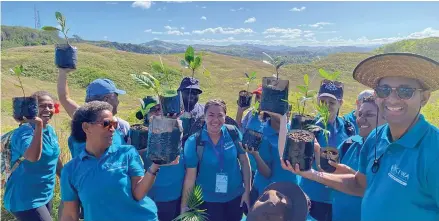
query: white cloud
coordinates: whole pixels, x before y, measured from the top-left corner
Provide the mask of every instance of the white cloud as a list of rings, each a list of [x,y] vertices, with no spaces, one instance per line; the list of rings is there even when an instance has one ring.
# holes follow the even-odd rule
[[[320,22],[313,24],[309,25],[309,27],[318,28],[322,28],[324,26],[328,25],[332,25],[335,23],[325,22]]]
[[[165,29],[170,30],[174,30],[179,28],[168,26],[164,26]]]
[[[276,38],[276,35],[268,35],[266,36],[264,37],[266,38]]]
[[[299,8],[295,7],[289,10],[289,11],[296,12],[300,12],[305,10],[307,8],[303,6]]]
[[[147,33],[151,33],[152,31],[152,29],[147,29],[143,32]]]
[[[138,7],[144,9],[149,9],[151,7],[152,3],[151,1],[136,1],[130,5],[134,8]]]
[[[106,4],[115,5],[119,4],[117,3],[119,2],[106,2]]]
[[[232,35],[241,34],[246,34],[253,33],[255,32],[251,29],[247,28],[248,29],[242,28],[235,29],[233,28],[228,28],[219,27],[215,28],[210,28],[202,30],[195,30],[191,33],[196,34],[204,34],[208,33],[215,34],[234,34]]]
[[[166,32],[168,35],[175,35],[180,36],[187,35],[191,35],[191,33],[187,32],[182,32],[178,30],[170,30]]]
[[[266,34],[299,34],[299,36],[302,32],[302,30],[298,29],[293,29],[289,28],[283,29],[284,28],[273,27],[275,28],[270,28],[265,30],[263,33]]]
[[[186,29],[184,28],[186,27],[181,27],[182,30]]]
[[[240,11],[244,10],[245,9],[241,7],[237,9],[231,9],[229,10],[233,12]]]
[[[203,16],[199,19],[203,20],[207,20],[208,19],[204,16]]]
[[[252,18],[248,18],[248,19],[243,22],[245,23],[252,23],[256,22],[256,18],[254,17],[250,17]]]
[[[153,34],[158,35],[162,35],[164,33],[162,32],[153,32],[155,31],[151,32]]]
[[[208,8],[205,6],[200,7],[203,9],[204,9]]]

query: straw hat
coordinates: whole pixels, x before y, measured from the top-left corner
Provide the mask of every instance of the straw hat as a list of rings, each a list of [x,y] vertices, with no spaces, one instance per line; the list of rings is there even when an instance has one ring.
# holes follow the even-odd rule
[[[387,53],[370,57],[360,62],[354,70],[353,74],[353,78],[364,85],[374,89],[382,77],[407,77],[417,79],[425,89],[434,91],[439,89],[439,63],[429,58],[420,55],[408,53]]]

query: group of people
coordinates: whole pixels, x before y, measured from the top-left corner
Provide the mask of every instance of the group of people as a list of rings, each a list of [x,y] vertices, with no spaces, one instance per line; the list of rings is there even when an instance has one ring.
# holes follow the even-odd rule
[[[314,151],[316,159],[326,147],[337,147],[340,162],[328,161],[335,171],[330,173],[324,171],[315,159],[311,170],[303,171],[282,157],[290,125],[290,111],[283,115],[251,109],[244,115],[248,107],[239,107],[234,121],[229,118],[226,102],[213,98],[203,105],[197,101],[202,92],[197,79],[185,77],[178,88],[182,95],[185,113],[204,122],[200,130],[182,138],[182,153],[171,164],[159,165],[148,160],[146,149],[138,150],[130,145],[130,124],[116,116],[119,102],[118,96],[126,93],[108,79],[98,79],[87,85],[85,105],[80,106],[70,98],[67,83],[68,69],[59,69],[57,89],[59,101],[71,118],[71,134],[67,143],[73,159],[63,165],[59,158],[60,149],[55,131],[50,122],[55,110],[55,97],[41,90],[33,95],[38,100],[39,114],[35,119],[26,119],[14,132],[11,143],[12,164],[20,158],[25,158],[12,173],[6,184],[3,206],[19,220],[50,220],[56,177],[61,179],[61,201],[58,218],[63,221],[89,220],[96,221],[149,220],[171,221],[183,213],[192,211],[188,206],[188,195],[196,185],[201,186],[203,201],[199,209],[205,210],[209,221],[251,221],[316,220],[320,221],[439,220],[439,175],[434,168],[439,162],[439,130],[428,123],[420,112],[429,99],[431,93],[439,88],[439,63],[422,56],[405,53],[375,55],[361,62],[353,71],[353,78],[373,90],[365,90],[358,95],[355,111],[340,117],[340,108],[343,104],[344,86],[342,82],[322,80],[316,102],[327,105],[329,111],[328,140],[322,132],[315,132]],[[159,98],[148,96],[142,100],[148,108],[143,117],[145,126],[149,126],[149,118],[162,115]],[[263,137],[258,148],[248,147],[241,139],[246,130],[258,131]],[[261,100],[264,91],[261,86],[253,92],[256,102]],[[324,127],[319,120],[316,125]]]

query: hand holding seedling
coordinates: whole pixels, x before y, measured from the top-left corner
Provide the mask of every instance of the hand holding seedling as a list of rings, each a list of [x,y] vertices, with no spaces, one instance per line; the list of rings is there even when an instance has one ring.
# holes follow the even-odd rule
[[[330,165],[336,168],[336,170],[332,173],[335,174],[354,174],[357,172],[348,166],[344,164],[340,164],[335,162],[332,160],[328,160],[329,165]]]
[[[171,113],[164,115],[168,118],[177,119],[184,113],[184,110],[183,110],[179,113],[169,114]]]
[[[175,160],[168,164],[164,164],[160,165],[153,163],[153,165],[157,165],[158,167],[162,167],[175,165],[179,164],[179,162],[180,156],[177,156],[177,158]]]
[[[242,145],[244,146],[244,150],[250,154],[254,156],[259,155],[259,152],[257,150],[256,151],[254,147],[250,147],[246,144]]]

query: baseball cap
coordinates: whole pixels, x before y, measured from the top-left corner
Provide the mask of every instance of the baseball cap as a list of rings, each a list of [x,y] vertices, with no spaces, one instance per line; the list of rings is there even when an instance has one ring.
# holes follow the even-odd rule
[[[257,89],[252,92],[252,94],[255,94],[262,95],[262,85],[259,85]]]
[[[333,98],[337,100],[342,100],[343,98],[343,88],[342,83],[338,82],[337,83],[332,81],[323,81],[320,87],[320,89],[318,95],[319,99],[321,97],[329,97]]]
[[[108,79],[104,79],[100,78],[95,80],[88,85],[86,89],[86,96],[89,97],[114,93],[121,95],[119,94],[125,94],[127,93],[123,90],[117,89],[116,86],[113,81],[112,81]]]
[[[200,95],[202,92],[202,91],[199,85],[199,80],[195,78],[189,77],[185,77],[181,82],[180,87],[177,89],[180,91],[186,89],[194,89],[198,91]]]
[[[277,182],[271,184],[265,189],[263,194],[259,197],[250,211],[247,216],[247,221],[305,221],[308,214],[310,201],[306,195],[298,185],[290,182]]]

